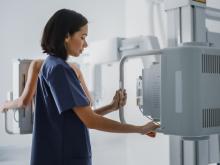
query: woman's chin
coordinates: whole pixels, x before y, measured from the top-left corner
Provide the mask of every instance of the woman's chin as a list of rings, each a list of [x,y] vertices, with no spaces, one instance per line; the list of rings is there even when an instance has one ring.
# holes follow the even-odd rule
[[[73,54],[69,54],[69,56],[73,57],[77,57],[81,54],[79,53],[75,54],[77,53]]]

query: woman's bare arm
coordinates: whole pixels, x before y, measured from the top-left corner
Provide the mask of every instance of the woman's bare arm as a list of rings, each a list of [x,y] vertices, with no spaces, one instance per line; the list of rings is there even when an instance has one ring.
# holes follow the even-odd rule
[[[43,60],[33,60],[30,65],[30,66],[28,70],[28,75],[25,87],[23,91],[21,96],[19,98],[12,101],[6,101],[2,104],[0,106],[0,111],[4,111],[10,109],[26,107],[32,100],[36,91],[37,80],[40,69],[43,62]]]
[[[121,133],[136,133],[147,134],[153,131],[156,131],[154,130],[160,126],[152,122],[150,122],[142,126],[138,126],[127,124],[123,124],[119,122],[109,119],[97,114],[92,110],[90,106],[86,106],[88,107],[75,107],[73,110],[80,119],[85,125],[88,128],[95,129],[108,132]]]
[[[107,105],[101,107],[94,110],[95,113],[102,116],[117,110],[121,107],[122,107],[126,104],[127,96],[126,91],[124,90],[117,90],[113,99],[111,103]],[[88,89],[82,73],[78,67],[74,64],[69,64],[76,73],[79,80],[80,81],[83,88],[87,97],[89,98],[90,102],[92,102],[92,98],[90,93]]]
[[[83,89],[91,104],[92,104],[93,100],[92,101],[92,97],[88,89],[82,73],[78,67],[77,68],[76,64],[70,64],[71,68],[76,72],[78,78],[81,83]]]

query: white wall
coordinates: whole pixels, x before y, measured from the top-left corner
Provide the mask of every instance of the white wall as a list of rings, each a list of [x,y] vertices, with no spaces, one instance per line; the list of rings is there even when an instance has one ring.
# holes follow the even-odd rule
[[[138,2],[133,0],[126,0],[126,16],[125,20],[126,26],[126,36],[129,37],[137,36],[142,35],[153,35],[157,36],[162,47],[164,47],[165,43],[162,38],[161,32],[159,31],[164,30],[165,30],[166,26],[165,21],[164,24],[165,24],[164,27],[161,27],[158,22],[158,18],[160,18],[157,12],[157,8],[156,6],[152,7],[150,5],[150,0],[139,0]],[[165,12],[163,9],[164,7],[162,3],[161,5],[162,11],[163,17],[162,15],[162,20],[166,19],[165,18]],[[154,17],[151,16],[155,15],[154,16]]]

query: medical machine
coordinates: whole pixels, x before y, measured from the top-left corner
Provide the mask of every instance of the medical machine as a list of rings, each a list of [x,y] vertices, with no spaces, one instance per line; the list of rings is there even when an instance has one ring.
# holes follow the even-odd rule
[[[144,115],[156,122],[160,122],[161,127],[158,131],[171,136],[170,145],[170,165],[207,165],[210,163],[220,163],[220,153],[219,148],[214,151],[212,146],[219,145],[218,134],[217,139],[213,140],[213,135],[220,133],[220,49],[218,49],[220,41],[220,34],[208,31],[206,27],[206,20],[220,20],[220,10],[206,7],[206,0],[182,0],[178,1],[166,0],[165,4],[168,22],[168,48],[148,51],[137,51],[128,53],[120,60],[120,88],[124,88],[124,69],[125,61],[139,57],[154,56],[156,60],[151,62],[150,67],[144,67],[142,74],[137,80],[137,105]],[[121,122],[126,123],[123,108],[121,108],[119,114]],[[213,153],[219,153],[213,158]]]
[[[146,116],[150,116],[153,120],[161,122],[161,130],[164,134],[184,136],[188,137],[203,136],[218,133],[220,132],[220,99],[219,95],[220,91],[220,49],[198,46],[199,47],[191,46],[180,46],[182,47],[168,48],[160,50],[141,52],[138,54],[128,56],[128,59],[134,57],[154,54],[155,55],[161,55],[161,64],[154,62],[150,68],[143,68],[142,81],[143,99],[142,103],[143,113]],[[124,57],[121,62],[125,59],[127,59]],[[121,83],[123,83],[122,79]]]
[[[33,115],[34,99],[29,105],[24,108],[10,110],[5,113],[5,129],[7,133],[12,134],[28,134],[32,133],[33,125]],[[13,60],[13,92],[8,92],[8,97],[7,95],[8,100],[14,100],[18,98],[22,93],[24,89],[28,74],[28,69],[31,62],[31,60],[23,59]]]

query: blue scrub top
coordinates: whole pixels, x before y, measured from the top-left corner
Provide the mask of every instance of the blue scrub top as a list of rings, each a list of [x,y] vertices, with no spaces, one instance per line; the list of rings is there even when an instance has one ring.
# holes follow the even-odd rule
[[[91,165],[91,149],[88,129],[86,127],[74,112],[72,108],[79,106],[89,106],[89,101],[85,94],[75,73],[71,67],[63,60],[57,57],[49,55],[43,65],[39,74],[37,87],[36,100],[36,104],[34,124],[33,138],[32,142],[31,165]]]

